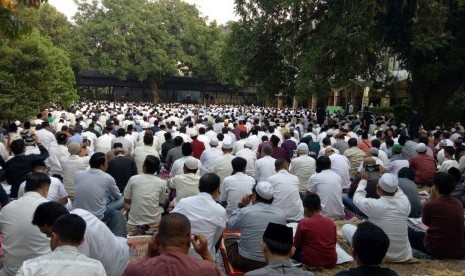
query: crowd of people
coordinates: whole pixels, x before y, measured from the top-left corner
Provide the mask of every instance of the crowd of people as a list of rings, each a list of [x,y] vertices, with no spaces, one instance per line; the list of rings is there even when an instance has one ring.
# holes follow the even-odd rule
[[[0,145],[0,177],[3,181],[0,191],[0,226],[4,263],[0,275],[57,275],[67,273],[93,275],[221,275],[214,260],[219,247],[223,245],[227,261],[236,269],[250,275],[309,275],[313,274],[293,266],[292,261],[311,268],[332,268],[337,262],[336,245],[338,241],[335,220],[348,220],[342,228],[343,236],[352,249],[351,253],[359,266],[338,275],[396,275],[395,271],[379,266],[384,261],[403,263],[414,259],[462,259],[465,254],[464,231],[464,185],[465,161],[464,128],[459,122],[448,130],[437,127],[430,131],[423,128],[420,115],[415,110],[409,122],[397,122],[394,116],[378,116],[366,110],[359,114],[329,114],[322,110],[259,107],[253,106],[197,105],[86,101],[67,109],[55,105],[22,123],[17,121],[0,128],[3,141]],[[146,259],[128,263],[130,255],[126,237],[153,234]],[[297,229],[289,228],[290,223],[297,223]]]

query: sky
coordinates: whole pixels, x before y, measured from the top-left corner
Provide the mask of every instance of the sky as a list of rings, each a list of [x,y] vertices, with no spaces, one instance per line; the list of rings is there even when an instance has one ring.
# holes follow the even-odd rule
[[[236,20],[237,18],[234,13],[234,0],[184,0],[184,1],[197,6],[200,11],[203,15],[208,17],[209,21],[216,20],[219,24],[223,24],[231,20]],[[71,17],[77,12],[77,8],[73,0],[49,0],[48,2],[56,7],[59,11],[63,13],[71,20]]]

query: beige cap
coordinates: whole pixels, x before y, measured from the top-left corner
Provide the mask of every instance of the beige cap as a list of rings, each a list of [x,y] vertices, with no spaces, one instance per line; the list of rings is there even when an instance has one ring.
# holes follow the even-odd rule
[[[184,164],[188,169],[193,170],[198,169],[198,163],[197,159],[193,158],[194,157],[190,157],[185,160]]]
[[[68,150],[71,155],[75,155],[79,153],[81,148],[80,144],[76,143],[77,142],[73,142],[68,145]]]

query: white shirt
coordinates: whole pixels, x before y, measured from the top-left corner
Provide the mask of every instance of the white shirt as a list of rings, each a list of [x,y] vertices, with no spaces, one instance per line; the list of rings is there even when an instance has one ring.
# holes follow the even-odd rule
[[[226,227],[227,216],[226,218],[226,210],[212,198],[210,194],[202,192],[197,195],[180,200],[174,209],[173,212],[181,213],[188,217],[188,218],[191,223],[191,232],[203,234],[207,238],[209,251],[213,258],[215,255],[215,246]],[[191,246],[189,254],[201,259]]]
[[[50,177],[51,181],[48,192],[47,197],[48,201],[57,201],[68,196],[68,194],[65,189],[62,183],[59,179],[54,177]],[[18,198],[23,197],[25,193],[24,192],[26,181],[25,181],[20,184],[20,186],[18,192]]]
[[[135,148],[134,153],[134,160],[136,164],[137,170],[139,174],[143,173],[143,165],[147,156],[150,155],[160,158],[159,157],[157,150],[150,146],[144,145],[143,146],[139,146]]]
[[[408,230],[407,221],[411,208],[410,203],[408,199],[401,189],[398,189],[394,196],[383,196],[378,199],[366,198],[366,193],[365,189],[368,181],[362,179],[359,184],[353,198],[354,203],[360,210],[362,212],[369,217],[369,221],[380,227],[389,236],[390,244],[384,260],[394,262],[402,262],[412,258],[412,250],[409,242],[407,228]]]
[[[104,134],[97,138],[95,145],[95,152],[101,152],[106,154],[107,152],[111,150],[111,142],[114,137],[112,134]]]
[[[215,131],[211,130],[207,131],[205,135],[210,139],[210,142],[213,138],[217,138],[217,133]]]
[[[48,150],[50,150],[50,146],[57,143],[56,140],[55,135],[51,132],[46,129],[42,129],[35,132],[35,133],[39,139],[39,142]]]
[[[210,143],[211,139],[207,136],[204,134],[200,134],[199,136],[198,134],[197,140],[203,142],[205,146],[205,149],[209,149],[210,147]]]
[[[158,224],[161,218],[161,214],[164,212],[163,207],[159,206],[159,204],[164,204],[166,197],[167,183],[154,175],[148,174],[139,174],[141,175],[132,176],[129,180],[124,190],[124,199],[131,199],[131,206],[128,218],[128,224],[133,225],[143,225]]]
[[[291,174],[283,169],[274,175],[269,177],[267,181],[272,184],[273,188],[273,200],[272,205],[280,208],[286,212],[286,219],[293,221],[300,221],[304,216],[304,211],[302,201],[300,198],[299,189],[299,180],[297,176]]]
[[[50,168],[50,173],[52,174],[63,175],[63,173],[60,160],[65,157],[71,156],[68,150],[68,148],[64,145],[54,145],[56,146],[51,146],[49,152],[49,156],[48,160]]]
[[[342,180],[340,176],[336,173],[328,169],[329,170],[324,170],[311,176],[308,183],[308,191],[317,193],[321,200],[322,212],[320,213],[324,216],[332,218],[340,218],[344,216],[344,206],[342,202]]]
[[[183,167],[184,169],[184,162],[190,157],[191,157],[197,160],[198,166],[197,172],[195,174],[201,176],[200,169],[202,166],[202,165],[201,161],[191,156],[183,156],[175,161],[172,166],[170,173],[170,177],[173,177],[184,174]]]
[[[307,192],[307,185],[310,178],[315,172],[316,167],[316,163],[315,159],[305,154],[291,160],[289,172],[294,175],[296,175],[299,179],[299,192]]]
[[[324,147],[322,147],[319,152],[317,157],[320,157],[325,155],[325,152],[326,148]],[[338,154],[340,154],[339,150],[335,148],[333,148],[334,152]]]
[[[172,178],[168,181],[168,187],[176,190],[176,198],[172,202],[173,205],[175,205],[183,198],[184,198],[196,195],[200,192],[198,188],[199,184],[200,176],[190,173],[187,174],[183,174]]]
[[[439,169],[438,168],[438,172],[441,172],[448,173],[448,170],[453,167],[459,169],[459,165],[457,161],[455,160],[444,160]]]
[[[216,147],[212,147],[209,149],[207,149],[203,151],[201,155],[200,160],[202,164],[201,170],[201,174],[209,173],[213,172],[213,170],[216,164],[217,164],[217,160],[223,155],[223,151],[221,150]]]
[[[82,157],[75,155],[70,155],[70,156],[60,159],[63,172],[63,184],[66,190],[70,196],[74,196],[74,182],[73,178],[76,173],[81,170],[85,170],[89,165],[90,156]]]
[[[228,217],[231,216],[232,212],[237,208],[238,203],[240,203],[244,195],[252,193],[252,189],[255,184],[255,179],[252,177],[245,174],[241,172],[237,172],[236,174],[226,177],[222,186],[221,195],[221,201],[227,201],[226,213]]]
[[[378,158],[383,162],[383,166],[389,162],[389,159],[387,155],[383,150],[379,150],[378,153]]]
[[[244,148],[236,153],[235,156],[238,157],[244,158],[247,162],[246,170],[246,174],[250,176],[255,177],[255,162],[257,159],[257,153],[248,148]]]
[[[403,168],[405,167],[409,167],[409,161],[407,160],[393,160],[395,161],[391,161],[386,164],[385,168],[387,172],[391,173],[397,176],[399,171]]]
[[[3,236],[3,240],[2,245],[4,261],[4,266],[0,273],[3,275],[14,275],[22,265],[23,261],[43,255],[51,252],[50,247],[50,240],[41,232],[39,228],[31,223],[35,210],[39,204],[49,201],[36,192],[27,192],[23,197],[11,202],[3,208],[0,213],[0,231]]]
[[[86,228],[84,236],[84,241],[78,248],[79,252],[90,258],[95,259],[100,261],[104,267],[107,275],[122,275],[127,266],[129,258],[129,248],[127,244],[127,239],[115,236],[110,230],[105,223],[104,223],[88,211],[81,209],[73,209],[70,213],[78,215],[83,218],[86,223]]]
[[[234,155],[239,151],[245,148],[244,147],[244,146],[247,140],[246,139],[243,139],[236,141],[233,146],[233,149],[232,154]]]
[[[227,153],[217,159],[216,165],[214,168],[213,172],[217,174],[220,178],[222,184],[224,180],[224,178],[231,175],[233,171],[231,162],[234,158],[234,157],[231,153]]]
[[[276,159],[275,159],[270,156],[265,156],[255,161],[255,178],[258,182],[262,181],[266,181],[269,177],[275,174],[276,174],[275,167],[275,163]]]
[[[96,134],[95,133],[90,131],[87,131],[82,133],[82,136],[87,138],[91,143],[90,147],[91,147],[92,150],[96,149],[95,148],[95,144],[97,140],[98,139]]]
[[[350,177],[350,162],[347,157],[339,154],[334,153],[329,156],[329,157],[331,161],[331,170],[335,172],[340,176],[341,176],[342,182],[342,189],[346,189],[350,187],[351,182]]]
[[[62,246],[55,248],[54,252],[25,261],[16,275],[19,276],[43,276],[56,275],[79,276],[83,275],[90,276],[105,276],[106,274],[103,265],[97,260],[91,259],[80,253],[76,247],[72,246]]]
[[[258,148],[260,144],[260,138],[256,135],[252,135],[250,136],[249,136],[247,140],[252,143],[252,150],[255,152],[257,152]]]

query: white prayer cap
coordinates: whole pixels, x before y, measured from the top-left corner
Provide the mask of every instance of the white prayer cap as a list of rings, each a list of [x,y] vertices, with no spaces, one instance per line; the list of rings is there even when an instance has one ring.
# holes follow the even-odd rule
[[[248,148],[252,148],[253,146],[253,145],[250,141],[246,141],[244,145],[244,147]]]
[[[255,188],[255,190],[259,196],[266,200],[269,200],[273,198],[273,187],[269,182],[261,181],[263,182],[258,182]]]
[[[16,119],[15,124],[18,128],[21,124],[21,122],[17,120]]]
[[[308,152],[309,150],[308,145],[304,143],[300,143],[297,147],[298,151],[303,152]]]
[[[334,135],[334,129],[331,128],[326,131],[327,136],[331,136]]]
[[[423,143],[419,143],[418,145],[417,143],[416,150],[418,153],[422,153],[426,152],[427,148],[425,144]]]
[[[232,139],[228,136],[230,135],[225,135],[224,140],[223,138],[223,143],[222,148],[225,149],[231,149],[233,148],[233,144]]]
[[[218,139],[215,137],[210,140],[210,145],[213,146],[218,146]]]
[[[397,191],[398,187],[398,178],[394,175],[390,173],[384,173],[379,180],[378,184],[382,190],[388,193],[394,193]]]
[[[198,132],[196,130],[192,130],[190,133],[190,137],[194,137],[198,136]]]
[[[190,157],[186,159],[184,163],[188,169],[193,170],[198,169],[198,162],[195,158],[191,157]]]

